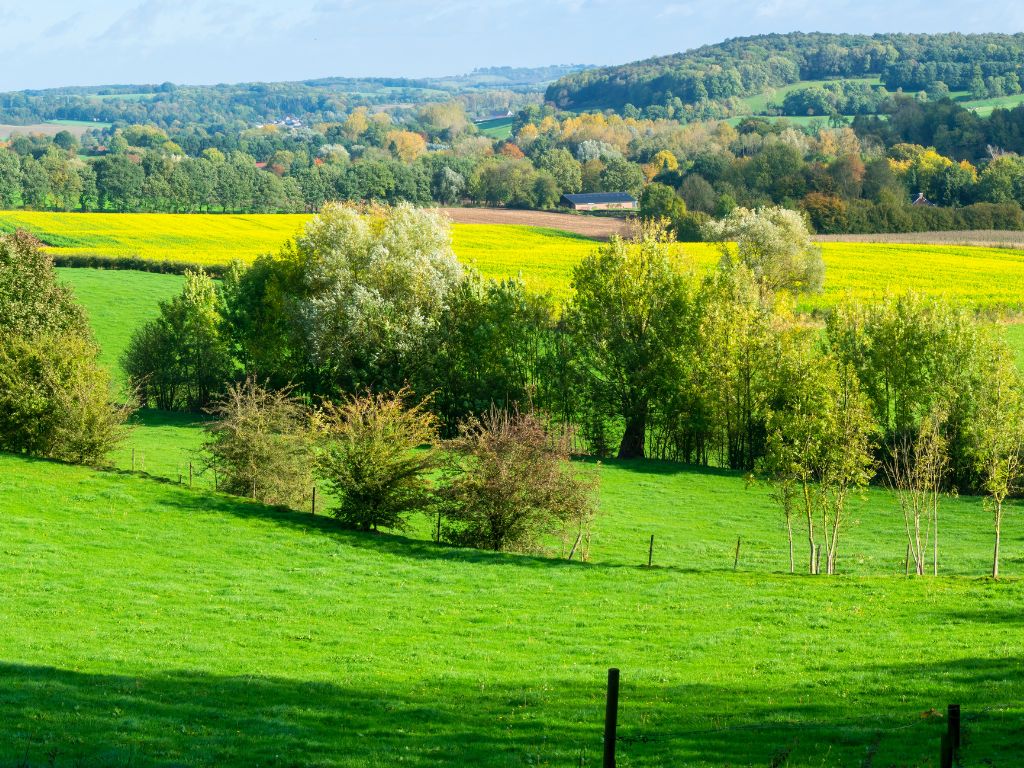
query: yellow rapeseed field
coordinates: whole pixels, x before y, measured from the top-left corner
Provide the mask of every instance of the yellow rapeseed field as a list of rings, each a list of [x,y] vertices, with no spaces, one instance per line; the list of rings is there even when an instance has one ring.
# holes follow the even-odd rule
[[[235,258],[249,262],[261,253],[274,253],[309,220],[307,215],[90,214],[30,212],[0,212],[0,230],[9,231],[21,226],[33,232],[57,254],[92,254],[190,262],[200,264],[224,264]],[[879,295],[889,288],[912,288],[955,298],[979,308],[1024,310],[1024,250],[967,246],[829,242],[822,245],[826,264],[826,289],[823,295],[801,300],[801,309],[810,310],[831,305],[848,293],[861,299]],[[460,259],[490,277],[521,276],[533,290],[548,291],[559,297],[566,295],[573,266],[600,244],[583,236],[552,229],[500,224],[453,224],[453,245]],[[680,244],[675,247],[699,270],[709,268],[719,260],[716,247],[705,244]]]

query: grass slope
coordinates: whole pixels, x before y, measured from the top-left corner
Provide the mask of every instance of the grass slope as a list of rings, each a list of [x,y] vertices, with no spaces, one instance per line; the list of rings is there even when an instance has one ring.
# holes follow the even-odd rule
[[[745,491],[741,478],[719,473],[692,473],[661,465],[618,465],[602,468],[604,516],[597,525],[591,565],[448,549],[415,539],[339,532],[326,521],[136,477],[0,456],[1,534],[0,602],[0,763],[46,764],[51,753],[56,765],[501,766],[598,764],[605,669],[622,667],[621,766],[861,766],[870,752],[873,766],[934,766],[942,720],[927,714],[951,700],[962,702],[967,722],[963,764],[1009,765],[1016,759],[1024,682],[1017,669],[1024,645],[1019,613],[1024,583],[963,577],[903,579],[899,536],[880,537],[875,529],[899,529],[891,511],[870,506],[857,512],[840,569],[887,575],[817,578],[784,576],[782,529],[762,490]],[[946,509],[949,567],[970,574],[985,559],[987,518],[964,499]],[[1008,573],[1021,573],[1022,541],[1015,528],[1007,540]],[[642,568],[649,532],[656,532],[655,569]],[[745,534],[740,570],[731,572],[734,535]]]

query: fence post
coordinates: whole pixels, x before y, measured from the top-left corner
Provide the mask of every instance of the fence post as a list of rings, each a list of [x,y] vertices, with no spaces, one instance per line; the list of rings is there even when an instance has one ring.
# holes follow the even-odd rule
[[[616,740],[619,685],[619,668],[609,668],[608,674],[604,739],[603,768],[616,768]]]
[[[740,553],[741,542],[741,538],[738,536],[736,546],[734,562],[734,571],[738,570],[738,564]]]
[[[189,488],[192,488],[193,484],[193,465],[191,461],[189,463]]]
[[[959,704],[949,704],[947,712],[947,730],[951,744],[951,749],[954,753],[959,749],[961,741],[961,708]]]
[[[948,733],[942,733],[940,741],[940,768],[953,768],[953,751],[950,737]]]
[[[648,567],[652,566],[653,559],[653,555],[654,535],[652,534],[650,538],[649,552]]]
[[[441,539],[441,529],[442,515],[440,509],[438,512],[436,532],[436,543],[439,544]]]
[[[312,488],[312,496],[311,513],[314,517],[316,514],[316,502],[317,488],[315,483]]]
[[[820,544],[815,544],[815,558],[814,575],[820,575]]]
[[[134,474],[136,467],[135,447],[132,447],[131,460],[131,469]]]
[[[906,553],[905,562],[905,576],[909,578],[909,563],[911,546],[908,542]]]
[[[213,470],[214,479],[215,483],[215,491],[219,491],[219,486],[218,473],[215,467]]]

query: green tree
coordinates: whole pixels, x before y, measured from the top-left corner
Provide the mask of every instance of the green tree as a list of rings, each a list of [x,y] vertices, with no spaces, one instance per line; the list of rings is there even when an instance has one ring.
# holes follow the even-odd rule
[[[537,158],[537,165],[538,169],[547,171],[553,176],[561,193],[574,193],[579,192],[582,186],[582,167],[580,163],[566,148],[555,148],[545,152]]]
[[[162,408],[200,410],[210,405],[216,395],[225,387],[233,372],[233,364],[223,330],[223,302],[211,278],[201,271],[187,271],[182,292],[168,301],[160,302],[160,315],[135,332],[122,358],[122,365],[143,404],[152,399]]]
[[[7,149],[0,149],[0,208],[12,208],[21,197],[22,177],[21,166],[17,155]]]
[[[650,225],[643,230],[637,243],[629,243],[616,238],[582,261],[573,271],[572,294],[566,312],[566,320],[593,408],[620,415],[625,426],[618,453],[621,458],[644,457],[647,427],[653,404],[679,374],[681,358],[693,340],[690,280],[674,254],[665,231]]]
[[[1001,533],[1005,499],[1019,486],[1024,462],[1024,405],[1021,376],[1015,364],[1013,352],[1003,340],[992,336],[984,336],[980,346],[984,376],[977,397],[977,410],[971,423],[975,462],[994,522],[994,543],[992,575],[995,580],[999,576]]]

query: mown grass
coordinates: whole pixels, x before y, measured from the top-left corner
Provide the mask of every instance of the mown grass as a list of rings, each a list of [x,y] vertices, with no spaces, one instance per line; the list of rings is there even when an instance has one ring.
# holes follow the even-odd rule
[[[762,489],[747,490],[738,476],[653,464],[604,466],[602,502],[590,564],[444,548],[416,538],[344,533],[328,521],[143,478],[0,456],[0,495],[3,566],[0,570],[0,716],[0,762],[69,765],[509,766],[598,764],[605,669],[623,669],[619,754],[621,766],[862,765],[870,752],[875,766],[936,765],[941,719],[929,714],[951,700],[962,703],[967,721],[964,764],[1010,765],[1016,760],[1024,684],[1017,665],[1024,648],[1019,611],[1024,582],[977,579],[987,554],[987,518],[968,499],[947,505],[944,562],[964,576],[904,579],[899,525],[890,508],[875,501],[856,512],[839,565],[845,575],[830,579],[786,575],[782,528]],[[1013,516],[1007,530],[1007,574],[1022,573],[1022,541]],[[651,532],[656,533],[654,569],[642,568]],[[731,572],[736,534],[744,535],[739,571]]]
[[[119,360],[134,330],[158,315],[158,302],[171,298],[181,290],[185,278],[177,275],[110,270],[62,268],[57,270],[61,280],[71,285],[77,298],[87,309],[93,329],[100,346],[100,360],[113,374],[119,386],[123,381]]]

